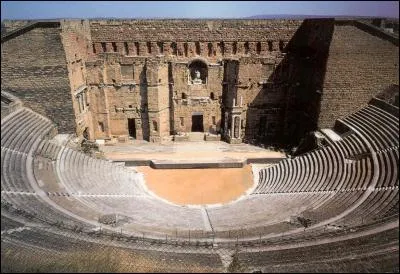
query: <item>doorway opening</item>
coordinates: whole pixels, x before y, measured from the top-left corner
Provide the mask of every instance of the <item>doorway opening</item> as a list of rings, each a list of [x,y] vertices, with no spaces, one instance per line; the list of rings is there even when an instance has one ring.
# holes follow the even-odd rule
[[[128,118],[128,126],[129,136],[135,139],[136,139],[136,132],[135,119]]]
[[[192,127],[191,131],[194,132],[204,132],[203,123],[203,115],[201,114],[193,114],[192,117]]]

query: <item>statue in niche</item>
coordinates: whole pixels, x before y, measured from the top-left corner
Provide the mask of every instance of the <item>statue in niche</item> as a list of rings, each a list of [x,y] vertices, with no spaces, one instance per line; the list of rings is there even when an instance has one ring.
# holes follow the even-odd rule
[[[202,81],[200,77],[201,75],[199,70],[196,70],[195,73],[195,78],[193,80],[193,84],[202,84]]]

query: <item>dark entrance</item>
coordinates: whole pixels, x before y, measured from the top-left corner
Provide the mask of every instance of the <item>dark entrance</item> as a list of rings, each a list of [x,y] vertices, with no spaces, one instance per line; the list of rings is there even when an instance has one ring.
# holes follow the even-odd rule
[[[135,139],[136,139],[136,132],[135,119],[132,119],[128,118],[128,126],[129,136]]]
[[[204,132],[203,123],[203,115],[201,114],[194,114],[196,115],[192,115],[192,127],[191,131],[194,132]]]

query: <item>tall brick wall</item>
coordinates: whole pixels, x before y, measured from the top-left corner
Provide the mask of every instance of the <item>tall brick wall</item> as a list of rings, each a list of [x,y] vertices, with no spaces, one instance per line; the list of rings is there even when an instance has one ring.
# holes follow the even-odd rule
[[[203,114],[204,131],[232,130],[232,119],[239,123],[238,139],[269,144],[296,145],[308,131],[333,126],[334,120],[349,114],[367,103],[369,99],[390,84],[398,84],[398,40],[364,24],[352,21],[336,21],[332,19],[314,19],[308,20],[64,20],[60,22],[61,28],[35,28],[2,43],[2,83],[4,88],[16,93],[28,102],[35,110],[53,118],[62,127],[81,135],[86,128],[91,139],[127,136],[133,119],[138,139],[158,141],[172,133],[191,130],[192,115]],[[196,63],[201,72],[203,83],[194,85],[193,79],[194,71],[191,66]],[[14,29],[28,22],[11,23],[8,29]]]
[[[25,106],[29,107],[55,122],[60,133],[71,133],[75,132],[74,114],[72,106],[68,73],[65,54],[63,46],[61,42],[60,29],[57,27],[44,27],[40,28],[35,28],[12,39],[1,43],[1,79],[2,89],[11,93],[20,98],[24,102]]]
[[[323,93],[321,99],[321,111],[319,115],[318,124],[320,128],[332,127],[336,119],[346,116],[367,104],[370,99],[391,84],[399,84],[399,48],[391,42],[378,37],[351,25],[335,25],[334,31],[330,47],[323,88]]]
[[[133,41],[217,41],[215,42],[224,41],[267,41],[277,39],[290,39],[292,33],[302,22],[302,20],[184,20],[172,19],[170,20],[91,20],[92,38],[94,42]]]
[[[1,23],[2,35],[3,35],[10,32],[22,27],[23,27],[31,23],[36,22],[33,20],[20,20],[16,21],[6,20],[2,22]]]
[[[90,54],[89,47],[91,44],[90,29],[88,20],[63,20],[60,22],[61,26],[61,38],[66,57],[68,72],[68,76],[70,84],[70,97],[72,100],[75,118],[76,132],[78,136],[82,135],[85,130],[88,129],[87,133],[89,138],[94,138],[95,134],[92,116],[92,111],[89,111],[91,102],[90,97],[91,92],[89,88],[85,88],[87,85],[87,77],[88,73],[86,67],[86,62]]]
[[[262,56],[266,56],[279,49],[280,44],[286,45],[302,22],[301,20],[91,20],[92,51],[96,54],[107,52],[117,52],[131,56],[151,56],[164,55],[173,60],[185,60],[200,56],[214,62],[228,56]]]

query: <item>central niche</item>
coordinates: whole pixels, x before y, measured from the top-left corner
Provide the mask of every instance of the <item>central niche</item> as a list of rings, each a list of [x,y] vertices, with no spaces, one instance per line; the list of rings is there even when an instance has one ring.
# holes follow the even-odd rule
[[[197,59],[192,61],[189,65],[190,79],[190,83],[195,85],[196,84],[206,84],[208,75],[208,69],[207,65],[204,61]]]

